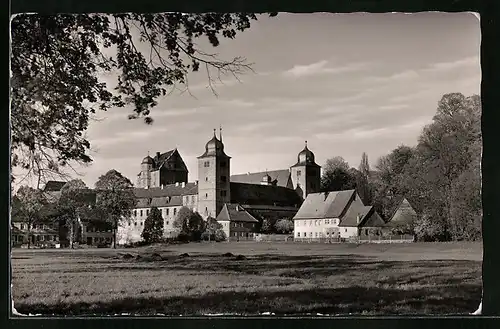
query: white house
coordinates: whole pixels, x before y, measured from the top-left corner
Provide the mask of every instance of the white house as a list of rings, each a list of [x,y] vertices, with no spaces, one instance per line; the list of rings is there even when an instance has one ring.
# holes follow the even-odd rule
[[[355,190],[342,191],[315,193],[309,194],[297,213],[294,218],[294,238],[296,241],[307,240],[334,239],[347,239],[353,237],[357,237],[364,234],[376,234],[376,230],[370,229],[384,226],[384,222],[371,206],[365,207]]]

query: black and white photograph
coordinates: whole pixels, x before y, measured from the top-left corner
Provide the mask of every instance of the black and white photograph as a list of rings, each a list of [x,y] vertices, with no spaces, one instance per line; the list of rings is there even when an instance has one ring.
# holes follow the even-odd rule
[[[119,316],[177,317],[182,316],[432,316],[481,314],[482,297],[482,177],[480,15],[471,12],[367,13],[179,13],[17,14],[11,18],[10,93],[10,143],[11,182],[10,215],[11,295],[13,316],[70,317]]]

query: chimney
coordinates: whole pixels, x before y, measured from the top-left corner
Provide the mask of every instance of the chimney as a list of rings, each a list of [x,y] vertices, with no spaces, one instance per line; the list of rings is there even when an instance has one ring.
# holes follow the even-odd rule
[[[182,188],[185,188],[185,182],[182,182],[181,184]]]
[[[158,160],[160,156],[160,152],[156,152],[156,156]]]
[[[164,184],[161,184],[161,188],[163,191],[164,187]]]
[[[179,182],[177,182],[176,181],[175,186],[179,186]]]
[[[360,216],[358,213],[357,218],[357,223],[359,226],[360,220]]]

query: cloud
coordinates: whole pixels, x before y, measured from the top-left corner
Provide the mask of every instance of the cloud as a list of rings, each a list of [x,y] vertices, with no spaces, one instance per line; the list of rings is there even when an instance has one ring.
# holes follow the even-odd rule
[[[409,104],[393,104],[391,105],[383,105],[378,107],[379,110],[387,111],[396,110],[404,109],[409,107]]]
[[[251,124],[245,124],[245,125],[238,128],[238,131],[243,132],[255,132],[261,130],[261,129],[271,127],[276,125],[277,123],[278,122],[270,121],[267,121],[263,122],[258,122]]]
[[[436,72],[441,72],[445,71],[456,70],[465,67],[475,67],[479,68],[480,62],[479,56],[472,56],[461,59],[457,60],[448,62],[441,62],[432,64],[423,71]]]
[[[362,140],[386,137],[392,137],[398,135],[404,135],[411,131],[419,132],[426,124],[430,123],[431,118],[427,117],[419,117],[408,123],[405,123],[373,128],[359,127],[350,128],[343,131],[332,133],[318,133],[313,136],[320,140],[351,140],[349,141],[358,140]]]
[[[388,82],[394,82],[407,81],[411,80],[418,79],[420,76],[418,72],[414,70],[404,70],[404,71],[393,74],[388,76],[380,77],[368,77],[364,79],[367,82],[377,83]]]
[[[352,63],[336,67],[327,67],[329,62],[327,60],[323,60],[318,62],[307,65],[296,65],[291,68],[283,73],[284,76],[289,77],[301,77],[322,74],[336,74],[355,71],[366,69],[369,65],[364,62]]]

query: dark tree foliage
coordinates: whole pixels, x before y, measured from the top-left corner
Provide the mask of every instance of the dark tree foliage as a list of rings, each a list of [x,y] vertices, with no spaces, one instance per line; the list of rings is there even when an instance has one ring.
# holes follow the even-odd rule
[[[321,181],[321,191],[336,191],[347,190],[356,188],[356,178],[350,170],[346,170],[340,167],[335,169],[332,171],[325,171],[322,176]]]
[[[204,240],[220,242],[226,240],[226,238],[225,233],[224,233],[222,224],[218,222],[215,218],[211,217],[208,217],[206,221],[206,226],[205,230],[202,235],[202,237]]]
[[[132,184],[128,178],[124,176],[119,172],[113,169],[108,171],[105,175],[100,176],[95,185],[97,195],[96,206],[102,213],[106,214],[105,220],[112,225],[114,238],[113,247],[116,248],[116,234],[119,223],[124,220],[131,218],[131,209],[135,206],[137,201],[132,190]]]
[[[163,236],[164,226],[164,221],[160,210],[156,207],[152,207],[144,223],[144,227],[141,236],[147,244],[160,242]]]
[[[214,80],[225,74],[238,75],[252,68],[243,57],[237,57],[231,60],[220,60],[216,54],[208,53],[198,48],[196,40],[202,37],[208,38],[212,47],[218,47],[220,38],[234,39],[238,33],[250,28],[250,22],[257,19],[256,14],[236,13],[195,13],[191,14],[175,13],[145,14],[125,13],[121,14],[68,14],[48,15],[30,14],[18,15],[11,21],[11,96],[12,166],[22,168],[40,177],[61,173],[63,168],[73,162],[88,163],[92,160],[88,153],[91,145],[85,134],[93,114],[114,107],[133,107],[130,119],[141,118],[147,123],[152,123],[151,110],[159,100],[180,85],[187,87],[187,74],[202,69],[208,73],[208,83],[211,88]],[[116,86],[109,85],[103,77],[111,74],[118,78]]]
[[[206,223],[198,212],[193,211],[187,207],[182,207],[179,211],[173,223],[174,227],[178,230],[179,234],[178,239],[184,241],[200,241],[202,237],[203,232],[205,232],[206,227]]]

